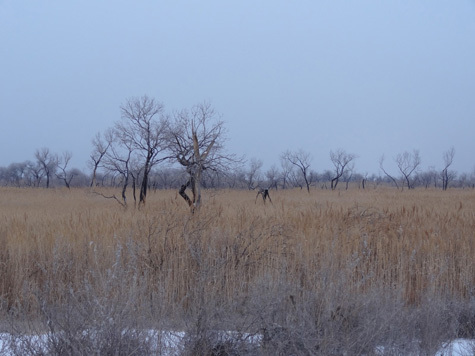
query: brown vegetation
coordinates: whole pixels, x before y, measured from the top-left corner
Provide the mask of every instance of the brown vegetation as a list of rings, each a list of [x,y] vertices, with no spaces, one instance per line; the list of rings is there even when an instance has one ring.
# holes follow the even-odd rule
[[[205,191],[203,197],[207,202],[199,212],[191,214],[175,191],[150,191],[146,206],[139,210],[130,208],[126,210],[113,201],[91,193],[85,189],[59,190],[0,188],[0,295],[3,314],[21,315],[31,320],[45,315],[46,306],[80,303],[94,296],[95,300],[107,300],[134,310],[146,326],[183,328],[198,336],[205,329],[222,329],[261,333],[268,342],[276,332],[272,327],[277,325],[285,331],[296,320],[311,324],[303,329],[313,331],[312,338],[303,334],[288,336],[294,343],[273,344],[272,352],[288,352],[289,348],[323,350],[330,331],[349,338],[338,337],[340,349],[364,351],[375,342],[384,342],[379,333],[387,340],[389,328],[403,321],[394,317],[403,310],[422,311],[429,301],[448,301],[472,308],[468,313],[456,314],[455,321],[462,317],[475,324],[475,314],[471,320],[475,281],[475,190],[421,190],[401,191],[381,187],[375,190],[319,191],[285,190],[272,192],[273,204],[255,203],[255,193],[251,191]],[[363,318],[380,317],[375,311],[385,309],[388,315],[378,321],[368,321],[368,325],[376,325],[367,338],[354,334],[360,346],[349,339],[363,322]],[[456,324],[454,336],[460,336],[461,325]],[[193,339],[193,347],[202,346],[202,341]]]

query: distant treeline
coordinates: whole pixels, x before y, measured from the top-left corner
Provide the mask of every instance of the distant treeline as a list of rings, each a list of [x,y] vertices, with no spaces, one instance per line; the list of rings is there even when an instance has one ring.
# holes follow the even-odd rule
[[[252,190],[258,188],[281,189],[306,188],[306,183],[301,173],[296,169],[280,169],[274,166],[266,171],[257,168],[252,163],[246,167],[241,167],[227,172],[205,171],[203,175],[203,188],[214,189],[220,188],[229,189],[247,189]],[[0,167],[0,185],[18,187],[47,187],[45,170],[37,163],[30,161],[25,162],[13,163],[5,167]],[[404,177],[395,177],[396,183],[388,176],[374,174],[370,175],[353,172],[346,172],[340,179],[339,189],[347,189],[351,186],[363,189],[373,188],[379,185],[392,185],[401,189],[404,185]],[[48,187],[90,187],[92,183],[92,173],[75,168],[68,169],[63,171],[57,166],[51,166]],[[186,177],[185,169],[174,167],[159,167],[152,170],[149,177],[149,189],[179,189]],[[432,169],[417,172],[413,175],[411,188],[443,188],[443,178],[442,173]],[[330,170],[319,172],[311,170],[307,175],[307,180],[310,186],[315,189],[331,189],[331,182],[334,176],[334,172]],[[475,172],[469,174],[450,171],[448,188],[475,188]],[[119,187],[124,183],[121,175],[113,172],[103,172],[97,171],[94,186]],[[136,172],[135,179],[131,184],[131,188],[141,180],[141,172]]]

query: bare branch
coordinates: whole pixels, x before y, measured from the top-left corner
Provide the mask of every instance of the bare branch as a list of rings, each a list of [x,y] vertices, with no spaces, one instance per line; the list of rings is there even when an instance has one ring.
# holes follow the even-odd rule
[[[310,153],[303,151],[301,148],[299,151],[295,152],[288,151],[284,152],[281,156],[281,160],[290,162],[293,166],[297,167],[301,174],[306,186],[307,192],[310,193],[310,183],[308,175],[309,175],[309,170],[311,158]]]
[[[129,98],[121,108],[122,120],[116,123],[114,130],[115,135],[118,139],[118,143],[141,158],[142,164],[142,180],[140,186],[140,199],[139,204],[145,204],[148,187],[148,178],[151,170],[156,164],[170,158],[164,154],[167,148],[166,140],[166,136],[168,129],[168,119],[164,113],[164,108],[163,104],[148,96],[144,96],[140,98]],[[134,175],[134,184],[136,178]]]
[[[235,156],[224,152],[224,143],[226,139],[223,122],[208,102],[193,106],[191,110],[182,110],[174,114],[174,123],[170,125],[168,137],[168,148],[171,152],[171,156],[186,169],[189,179],[187,183],[181,187],[180,194],[192,208],[192,212],[201,205],[201,186],[202,174],[204,170],[225,171],[228,163],[236,162]],[[186,195],[185,190],[191,185],[192,195],[191,199]]]
[[[448,168],[452,165],[455,154],[455,149],[453,146],[443,154],[444,164],[444,168],[441,173],[442,179],[442,186],[443,190],[447,190],[449,182],[454,176],[454,174],[449,174]]]
[[[418,150],[414,149],[412,153],[406,151],[402,153],[398,154],[395,160],[399,170],[402,174],[403,178],[406,182],[408,189],[413,189],[413,184],[410,179],[413,172],[415,172],[421,163],[421,159]]]
[[[399,186],[396,179],[392,176],[385,170],[383,166],[384,160],[385,158],[383,154],[379,160],[380,168],[388,178],[389,178],[393,181],[396,186],[397,189],[399,189]]]
[[[117,201],[122,207],[126,208],[126,203],[119,200],[121,199],[117,198],[115,194],[111,195],[106,195],[102,193],[95,191],[93,191],[93,195],[94,194],[98,195],[107,199],[113,199]]]
[[[356,158],[357,156],[353,154],[348,153],[341,149],[339,149],[335,151],[330,151],[330,158],[335,168],[334,175],[331,181],[331,188],[332,190],[336,189],[338,183],[340,178],[348,171],[354,170],[351,164]]]
[[[50,180],[53,175],[57,169],[58,159],[57,155],[51,153],[48,148],[43,148],[40,150],[36,150],[35,156],[39,165],[43,171],[46,178],[46,187],[49,188],[50,184]]]

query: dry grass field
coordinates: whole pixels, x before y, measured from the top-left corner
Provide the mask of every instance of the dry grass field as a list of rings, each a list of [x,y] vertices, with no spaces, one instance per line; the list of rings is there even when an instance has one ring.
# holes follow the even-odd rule
[[[86,189],[0,189],[0,307],[3,314],[34,318],[48,315],[60,305],[81,305],[84,313],[108,315],[133,310],[142,322],[160,326],[190,328],[216,327],[249,330],[266,330],[271,325],[294,325],[312,320],[311,328],[317,330],[331,322],[340,324],[334,331],[348,335],[363,324],[363,313],[382,319],[375,330],[385,334],[389,324],[403,327],[403,320],[395,318],[404,310],[419,311],[431,303],[442,303],[444,311],[455,303],[472,309],[475,292],[475,190],[404,190],[379,187],[365,190],[355,189],[338,191],[312,190],[309,194],[304,190],[271,191],[272,204],[256,200],[254,191],[204,191],[202,210],[191,215],[184,201],[175,191],[150,191],[146,207],[124,209],[112,199],[106,199]],[[475,315],[456,314],[457,336],[464,336],[463,327],[475,326]],[[120,310],[107,309],[101,301],[120,306]],[[374,311],[385,309],[388,315],[382,316]]]

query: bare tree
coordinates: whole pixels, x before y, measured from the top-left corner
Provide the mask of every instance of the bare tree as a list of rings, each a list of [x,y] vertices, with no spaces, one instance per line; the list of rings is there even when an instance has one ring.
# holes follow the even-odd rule
[[[103,165],[106,170],[111,173],[111,176],[119,175],[122,188],[121,193],[121,200],[114,195],[110,196],[106,196],[100,193],[96,193],[107,198],[115,199],[118,203],[124,207],[127,207],[127,198],[126,193],[129,183],[131,175],[130,173],[131,169],[131,162],[133,151],[132,143],[128,140],[122,141],[120,136],[114,135],[113,140],[109,148],[105,154],[103,160],[104,161]]]
[[[57,168],[58,159],[57,155],[50,152],[49,148],[43,148],[39,150],[36,150],[35,155],[38,164],[41,168],[43,172],[46,177],[46,188],[49,188],[51,178],[54,174]]]
[[[437,184],[437,178],[438,174],[434,167],[430,166],[426,171],[418,173],[418,179],[420,182],[426,189],[433,183],[436,188]]]
[[[104,156],[111,145],[113,140],[113,133],[112,129],[108,129],[105,133],[103,138],[100,132],[96,134],[92,141],[93,146],[93,150],[90,156],[91,160],[92,172],[92,177],[90,187],[96,186],[97,171],[99,167]]]
[[[413,189],[414,185],[410,178],[413,173],[417,171],[417,169],[421,163],[421,159],[419,153],[419,151],[414,149],[412,153],[406,151],[402,153],[398,154],[395,160],[399,170],[401,172],[403,179],[406,182],[408,189]]]
[[[292,164],[286,159],[282,156],[281,155],[280,160],[282,170],[280,171],[280,175],[279,180],[281,181],[282,185],[282,189],[286,189],[291,179],[292,172],[294,168]]]
[[[354,169],[354,165],[351,165],[345,172],[342,178],[344,180],[345,184],[345,189],[348,190],[349,186],[349,182],[353,179]]]
[[[205,102],[194,106],[190,111],[185,110],[175,113],[174,121],[170,128],[169,135],[169,149],[175,160],[185,168],[188,176],[187,182],[181,186],[179,193],[190,207],[193,212],[201,206],[201,193],[202,177],[203,171],[208,170],[224,171],[229,164],[237,161],[234,156],[224,152],[225,131],[224,124],[210,104]],[[191,186],[192,199],[186,193],[186,189]]]
[[[454,176],[454,174],[451,174],[448,170],[451,165],[452,165],[455,154],[455,149],[453,146],[443,154],[444,164],[444,168],[441,173],[442,181],[442,186],[443,190],[447,190],[449,182]]]
[[[70,188],[70,184],[72,180],[74,177],[74,172],[72,171],[67,171],[67,167],[72,157],[72,153],[68,151],[64,151],[61,157],[59,157],[57,162],[57,166],[60,172],[56,174],[57,178],[64,181],[65,185],[69,190]]]
[[[147,96],[139,98],[130,98],[121,108],[122,120],[116,123],[114,130],[116,135],[121,143],[125,145],[136,153],[137,159],[142,165],[142,179],[140,185],[140,197],[139,204],[145,204],[148,185],[148,179],[151,169],[158,163],[168,158],[162,154],[166,151],[166,135],[168,124],[168,120],[164,113],[164,108],[162,104]]]
[[[39,187],[44,176],[44,174],[43,170],[41,166],[38,162],[28,162],[27,171],[28,180],[30,181],[31,185],[35,187]]]
[[[379,161],[380,168],[387,177],[395,184],[397,189],[399,189],[399,186],[397,180],[384,169],[384,163],[385,157],[383,153]]]
[[[331,180],[331,190],[335,190],[338,184],[340,178],[346,173],[353,170],[353,166],[352,162],[356,159],[356,155],[348,153],[345,150],[339,149],[335,151],[330,151],[330,158],[334,166],[334,173]]]
[[[333,177],[333,173],[332,171],[327,169],[322,173],[320,178],[323,183],[322,185],[321,183],[321,189],[328,189],[327,184],[329,182],[331,182],[331,180]]]
[[[311,159],[310,154],[301,149],[296,152],[286,151],[282,154],[281,159],[289,162],[300,170],[301,174],[306,186],[307,192],[311,192],[310,191],[309,168]]]
[[[17,163],[11,163],[8,167],[3,169],[2,180],[4,180],[5,184],[9,185],[13,185],[19,187],[23,184],[27,177],[28,173],[28,169],[29,161]]]
[[[361,175],[360,179],[361,181],[361,185],[362,189],[365,189],[367,180],[368,180],[368,172],[365,172],[365,173]]]

